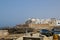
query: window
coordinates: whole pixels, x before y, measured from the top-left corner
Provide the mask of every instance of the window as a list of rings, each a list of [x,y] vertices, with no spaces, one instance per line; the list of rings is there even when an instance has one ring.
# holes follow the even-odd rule
[[[58,24],[60,24],[59,21]]]

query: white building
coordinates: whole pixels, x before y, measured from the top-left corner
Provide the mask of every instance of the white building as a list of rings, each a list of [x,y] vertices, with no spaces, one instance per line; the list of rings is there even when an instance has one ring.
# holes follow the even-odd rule
[[[36,24],[40,24],[40,19],[30,18],[24,23],[29,24],[29,23]]]
[[[51,24],[55,26],[60,26],[60,20],[54,19],[56,18],[44,19],[38,19],[34,18],[30,18],[24,23],[28,24],[32,23],[33,24]]]
[[[56,26],[60,26],[60,20],[56,20]]]

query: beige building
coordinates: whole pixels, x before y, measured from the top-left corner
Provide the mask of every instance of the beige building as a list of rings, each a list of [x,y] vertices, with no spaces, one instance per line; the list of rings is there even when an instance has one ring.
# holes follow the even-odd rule
[[[49,24],[29,24],[29,27],[37,29],[51,29],[55,26],[50,26]]]

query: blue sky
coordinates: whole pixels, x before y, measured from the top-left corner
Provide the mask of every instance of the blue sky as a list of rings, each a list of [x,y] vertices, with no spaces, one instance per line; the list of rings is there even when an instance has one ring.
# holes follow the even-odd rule
[[[0,26],[7,26],[5,25],[9,26],[8,25],[12,26],[18,24],[24,23],[25,22],[27,18],[60,18],[60,0],[0,0]]]

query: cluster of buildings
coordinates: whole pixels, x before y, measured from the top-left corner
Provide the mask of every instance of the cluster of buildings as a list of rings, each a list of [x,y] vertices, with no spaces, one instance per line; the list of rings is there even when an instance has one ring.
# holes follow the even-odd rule
[[[56,26],[60,26],[60,20],[55,18],[46,19],[42,19],[32,18],[28,18],[25,23],[26,24],[30,27],[32,28],[41,29],[39,28],[46,29],[44,28],[49,29],[50,29]]]
[[[0,35],[0,40],[1,38],[5,38],[6,40],[28,40],[28,38],[26,39],[25,35],[26,36],[25,33],[27,33],[28,35],[30,35],[31,32],[33,32],[36,37],[31,37],[31,36],[29,36],[30,38],[40,38],[38,34],[39,34],[39,33],[38,34],[35,34],[37,31],[41,29],[48,29],[49,30],[53,29],[54,27],[60,27],[60,20],[55,18],[50,18],[50,19],[37,19],[37,18],[29,18],[24,22],[24,24],[19,24],[15,26],[14,28],[7,28],[8,29],[0,30],[0,33],[1,35]],[[25,38],[23,39],[23,37]],[[40,40],[40,39],[38,39],[38,40]],[[1,36],[4,35],[4,36]],[[38,35],[38,37],[37,36]],[[28,37],[28,36],[27,36]],[[37,40],[37,39],[36,40]],[[42,40],[42,39],[41,39]],[[45,40],[45,39],[44,39]]]
[[[29,24],[31,23],[32,24],[51,24],[55,26],[60,26],[60,20],[55,18],[45,19],[38,19],[34,18],[31,18],[27,19],[28,20],[24,23]]]

